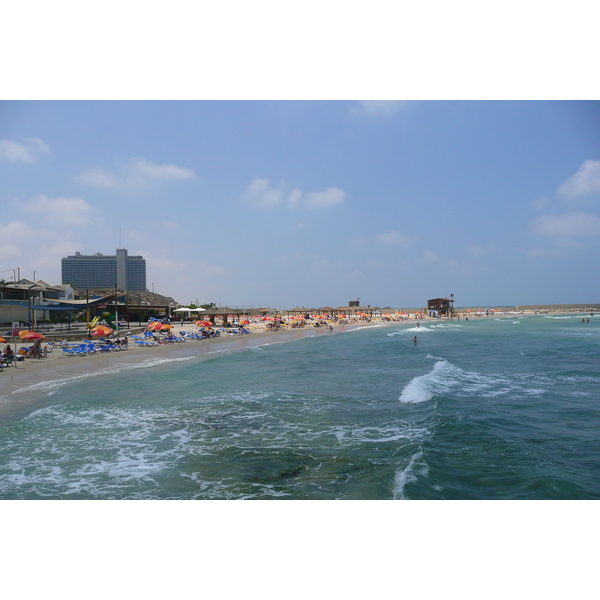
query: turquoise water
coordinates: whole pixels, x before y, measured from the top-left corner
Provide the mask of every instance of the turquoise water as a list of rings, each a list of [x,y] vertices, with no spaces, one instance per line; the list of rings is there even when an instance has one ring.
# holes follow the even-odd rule
[[[0,428],[0,499],[596,499],[600,492],[600,316],[582,324],[580,315],[461,320],[447,323],[400,323],[304,338],[234,351],[215,353],[78,380],[46,389],[43,408]]]

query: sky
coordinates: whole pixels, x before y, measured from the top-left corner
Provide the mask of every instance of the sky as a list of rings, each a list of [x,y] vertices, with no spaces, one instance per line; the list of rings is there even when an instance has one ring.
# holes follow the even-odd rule
[[[420,307],[430,298],[454,294],[457,307],[600,302],[597,264],[600,246],[600,101],[140,101],[4,101],[0,103],[0,249],[1,277],[9,280],[18,266],[23,277],[61,283],[61,259],[76,252],[113,254],[118,246],[147,259],[147,289],[175,298],[180,304],[214,302],[220,305],[279,308],[337,306],[359,298],[363,306]]]
[[[574,0],[569,7],[520,2],[497,7],[472,0],[403,4],[376,0],[368,6],[309,0],[298,5],[267,0],[210,5],[178,0],[165,7],[108,1],[99,9],[66,0],[55,3],[11,4],[5,11],[6,28],[0,41],[4,61],[0,107],[0,276],[9,279],[18,266],[22,277],[61,282],[61,259],[76,252],[113,254],[118,246],[146,258],[148,288],[185,304],[213,302],[234,307],[340,306],[357,299],[370,306],[421,307],[431,298],[454,294],[457,307],[599,302],[600,294],[596,265],[600,241],[600,111],[594,1]],[[27,22],[27,36],[17,24]]]

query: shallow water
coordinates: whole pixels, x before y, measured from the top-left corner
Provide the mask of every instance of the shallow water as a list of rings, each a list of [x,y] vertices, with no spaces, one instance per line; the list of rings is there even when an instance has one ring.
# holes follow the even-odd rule
[[[40,409],[0,428],[0,498],[139,499],[586,499],[600,498],[600,368],[597,358],[600,348],[600,318],[582,324],[580,314],[566,317],[539,316],[424,324],[402,323],[324,335],[142,366],[68,382],[60,386],[46,384]]]

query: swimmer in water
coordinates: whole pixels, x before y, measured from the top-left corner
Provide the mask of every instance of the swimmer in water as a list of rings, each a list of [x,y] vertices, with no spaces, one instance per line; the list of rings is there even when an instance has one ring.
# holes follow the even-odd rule
[[[414,336],[413,341],[416,345],[417,342],[417,336]]]

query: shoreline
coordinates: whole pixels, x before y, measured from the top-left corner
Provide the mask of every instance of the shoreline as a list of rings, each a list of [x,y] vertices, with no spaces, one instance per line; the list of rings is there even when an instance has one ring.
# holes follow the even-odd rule
[[[132,344],[124,351],[82,356],[68,356],[55,347],[46,359],[28,359],[18,362],[16,366],[5,367],[0,375],[0,426],[23,418],[45,405],[48,395],[53,395],[58,388],[73,381],[90,378],[131,369],[156,367],[176,361],[209,358],[221,352],[234,352],[273,343],[280,343],[317,335],[329,335],[366,328],[396,326],[414,326],[418,322],[422,324],[440,322],[458,322],[457,318],[439,318],[425,317],[421,319],[393,320],[382,320],[341,324],[332,324],[334,330],[312,327],[288,328],[278,331],[271,331],[260,325],[256,325],[251,334],[222,334],[218,337],[201,340],[188,340],[183,343],[171,343],[150,347],[142,347]],[[513,318],[519,316],[537,316],[533,311],[526,313],[498,313],[487,315],[467,314],[475,320],[486,319]],[[553,311],[545,314],[562,314],[574,316],[572,311]],[[192,332],[197,329],[191,325],[183,327],[183,331]]]
[[[0,426],[19,420],[45,405],[45,399],[63,385],[76,381],[130,369],[151,368],[177,361],[210,358],[222,352],[234,352],[273,343],[280,343],[317,335],[330,335],[367,327],[377,326],[381,323],[355,323],[342,325],[333,325],[333,331],[323,328],[309,327],[271,331],[260,326],[250,334],[222,334],[218,337],[201,340],[188,340],[182,343],[169,343],[151,347],[142,347],[132,344],[124,351],[78,356],[67,356],[57,347],[45,359],[26,358],[15,366],[5,367],[0,375]],[[187,331],[195,331],[195,327],[183,328]]]

